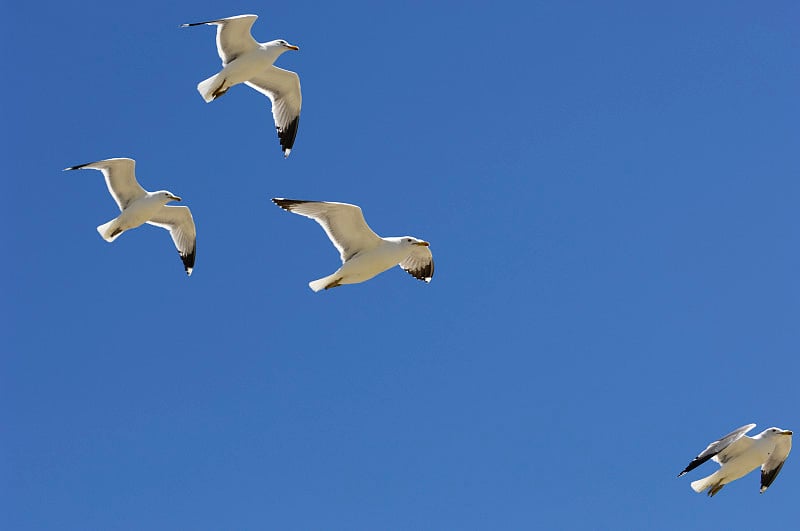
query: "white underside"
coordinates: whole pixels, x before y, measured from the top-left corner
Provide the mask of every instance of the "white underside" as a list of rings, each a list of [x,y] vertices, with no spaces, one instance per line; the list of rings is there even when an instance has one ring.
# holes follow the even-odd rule
[[[373,249],[361,252],[344,263],[336,272],[323,278],[310,282],[309,286],[316,292],[326,288],[329,284],[354,284],[366,281],[402,262],[409,255],[409,248],[397,245],[391,242],[383,241],[381,245]]]
[[[227,65],[218,73],[200,82],[197,87],[198,91],[206,102],[211,102],[214,98],[214,93],[224,91],[235,85],[243,83],[263,73],[273,64],[276,57],[273,52],[258,49],[242,55]]]
[[[159,199],[154,197],[144,197],[133,202],[124,210],[120,214],[117,218],[97,227],[98,231],[105,241],[111,242],[121,235],[124,231],[138,227],[150,220],[163,206],[163,202]]]

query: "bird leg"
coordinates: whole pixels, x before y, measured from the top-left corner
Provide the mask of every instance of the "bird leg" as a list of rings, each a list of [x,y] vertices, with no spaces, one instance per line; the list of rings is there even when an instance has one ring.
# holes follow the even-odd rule
[[[325,287],[324,289],[327,290],[331,288],[333,288],[341,286],[340,282],[342,279],[341,277],[326,286]]]
[[[222,81],[224,82],[212,93],[212,99],[215,99],[214,100],[223,95],[227,92],[230,87],[224,88],[226,79]]]

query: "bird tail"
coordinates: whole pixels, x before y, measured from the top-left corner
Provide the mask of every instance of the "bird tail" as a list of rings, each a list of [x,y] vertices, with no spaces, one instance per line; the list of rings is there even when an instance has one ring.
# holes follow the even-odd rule
[[[317,280],[315,280],[309,283],[309,287],[315,292],[317,292],[323,289],[327,289],[339,286],[339,281],[342,277],[338,277],[337,273],[333,274]]]
[[[723,485],[720,485],[719,480],[716,473],[709,476],[702,478],[691,483],[690,485],[693,490],[698,493],[705,491],[706,489],[710,489],[709,496],[712,496],[721,489]]]
[[[117,222],[116,218],[104,224],[97,227],[97,231],[98,231],[102,238],[108,242],[112,242],[124,231],[115,225],[116,220]]]
[[[200,82],[197,86],[198,91],[207,104],[226,92],[227,88],[223,89],[225,79],[220,72]]]

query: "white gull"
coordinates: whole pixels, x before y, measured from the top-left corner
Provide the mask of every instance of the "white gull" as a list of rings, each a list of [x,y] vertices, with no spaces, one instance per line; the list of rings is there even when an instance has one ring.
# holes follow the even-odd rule
[[[114,158],[70,167],[63,170],[96,169],[103,173],[108,190],[117,203],[121,211],[120,215],[112,220],[96,228],[106,242],[112,242],[121,235],[124,231],[138,227],[146,223],[168,230],[183,262],[187,274],[191,275],[195,263],[196,247],[196,234],[194,222],[189,208],[184,206],[169,206],[165,204],[171,201],[181,201],[181,198],[165,190],[149,192],[141,187],[135,177],[135,160],[128,158]]]
[[[761,467],[761,493],[765,492],[778,475],[791,449],[792,439],[792,431],[771,427],[752,437],[744,435],[754,428],[757,424],[748,424],[713,442],[688,465],[677,477],[682,476],[710,459],[720,464],[721,468],[709,476],[691,483],[692,489],[699,493],[708,489],[708,496],[713,496],[727,484],[743,477],[756,468]]]
[[[410,236],[382,238],[372,231],[365,221],[361,210],[358,206],[344,203],[309,201],[279,198],[272,198],[275,204],[286,210],[315,220],[322,226],[331,241],[339,251],[343,265],[333,274],[308,283],[314,292],[347,284],[353,284],[363,282],[397,265],[419,280],[430,283],[434,270],[434,263],[428,242]]]
[[[243,83],[267,96],[272,101],[272,111],[281,147],[286,158],[290,154],[297,132],[302,101],[299,78],[297,74],[274,66],[274,62],[283,52],[300,49],[281,39],[259,43],[251,36],[251,28],[258,15],[247,14],[203,22],[184,24],[180,27],[188,27],[206,24],[217,26],[217,48],[223,67],[221,71],[198,84],[197,89],[206,102],[210,102],[227,92],[232,86]]]

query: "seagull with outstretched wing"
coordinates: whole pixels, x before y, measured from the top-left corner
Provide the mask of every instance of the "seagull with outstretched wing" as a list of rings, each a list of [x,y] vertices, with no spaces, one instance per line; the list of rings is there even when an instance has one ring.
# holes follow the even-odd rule
[[[297,132],[302,102],[299,78],[296,73],[276,67],[272,64],[283,52],[300,49],[282,39],[259,43],[251,36],[251,28],[258,16],[249,14],[209,21],[185,24],[180,26],[217,25],[217,50],[223,66],[221,71],[198,84],[197,89],[206,102],[210,102],[227,92],[232,86],[243,83],[267,96],[272,104],[272,111],[281,147],[286,158],[290,154]]]

